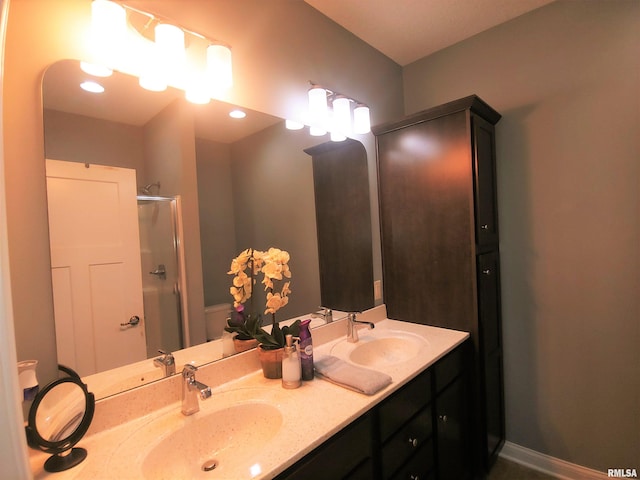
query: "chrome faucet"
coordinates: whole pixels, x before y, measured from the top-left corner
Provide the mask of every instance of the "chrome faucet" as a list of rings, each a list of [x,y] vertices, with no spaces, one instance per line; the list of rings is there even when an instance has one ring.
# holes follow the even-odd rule
[[[351,343],[355,343],[359,341],[358,330],[358,324],[368,325],[369,329],[375,328],[375,324],[371,322],[367,322],[361,321],[356,320],[356,313],[349,313],[347,317],[347,341]]]
[[[198,394],[202,400],[210,398],[212,393],[210,387],[200,382],[195,379],[195,373],[198,368],[190,364],[186,364],[183,369],[182,374],[182,415],[191,415],[199,411],[200,407],[199,408]]]
[[[333,321],[332,311],[330,308],[322,307],[318,307],[322,310],[311,314],[311,318],[322,318],[325,322],[326,324],[334,322]]]
[[[162,356],[158,357],[153,360],[154,365],[163,369],[164,374],[165,378],[174,374],[175,374],[175,360],[173,355],[169,351],[168,353],[162,350],[157,350]]]

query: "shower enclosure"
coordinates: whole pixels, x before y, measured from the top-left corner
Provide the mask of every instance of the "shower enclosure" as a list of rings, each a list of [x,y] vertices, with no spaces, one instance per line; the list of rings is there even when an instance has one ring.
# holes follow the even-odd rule
[[[159,350],[170,352],[186,347],[189,339],[184,336],[188,332],[187,323],[188,319],[182,305],[181,294],[184,290],[184,285],[182,244],[180,236],[181,226],[180,197],[137,196],[141,260],[143,280],[143,295],[147,352],[148,357],[156,356]]]

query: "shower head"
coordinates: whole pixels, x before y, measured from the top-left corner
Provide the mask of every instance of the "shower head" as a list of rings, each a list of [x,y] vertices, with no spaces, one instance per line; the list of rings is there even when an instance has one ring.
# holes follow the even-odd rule
[[[152,194],[151,189],[153,187],[157,187],[158,191],[155,193],[159,194],[160,190],[160,186],[161,186],[159,181],[157,181],[157,182],[145,185],[146,186],[140,187],[139,188],[139,192],[144,195],[148,196]]]

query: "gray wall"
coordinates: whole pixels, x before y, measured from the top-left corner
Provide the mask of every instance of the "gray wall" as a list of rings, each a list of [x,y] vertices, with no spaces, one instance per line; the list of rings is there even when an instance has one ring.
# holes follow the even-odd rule
[[[507,422],[507,440],[563,460],[601,470],[618,467],[640,467],[640,200],[640,102],[640,1],[556,2],[407,66],[404,70],[405,108],[407,114],[475,92],[504,115],[497,127],[499,209],[501,233]]]

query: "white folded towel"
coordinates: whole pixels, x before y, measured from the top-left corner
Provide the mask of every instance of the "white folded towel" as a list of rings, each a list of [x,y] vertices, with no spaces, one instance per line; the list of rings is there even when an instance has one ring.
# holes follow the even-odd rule
[[[348,363],[334,356],[324,356],[314,362],[316,374],[329,381],[336,384],[367,395],[373,395],[387,386],[392,383],[392,379],[389,375],[376,371],[356,366]]]

